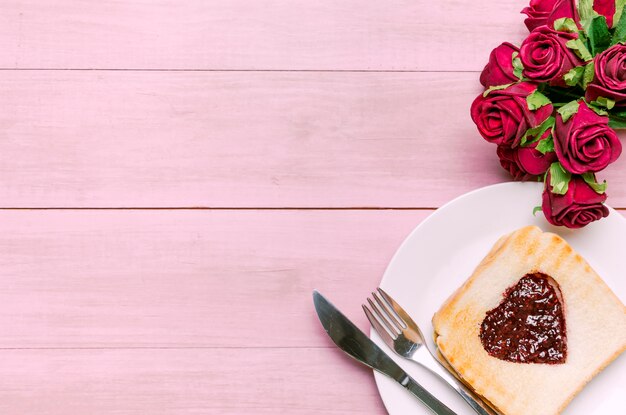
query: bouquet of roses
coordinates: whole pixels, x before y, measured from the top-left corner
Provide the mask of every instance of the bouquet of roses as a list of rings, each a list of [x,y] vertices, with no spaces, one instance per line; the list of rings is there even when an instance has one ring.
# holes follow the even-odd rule
[[[609,212],[604,203],[606,199],[606,181],[599,183],[595,175],[621,156],[622,146],[614,128],[626,128],[626,0],[579,0],[578,5],[575,0],[531,0],[530,6],[521,11],[529,17],[524,21],[530,32],[519,48],[509,43],[503,43],[491,52],[490,58],[479,79],[486,90],[472,103],[471,116],[485,140],[497,145],[497,152],[501,165],[517,180],[543,180],[545,184],[541,209],[550,224],[579,228],[607,216]]]

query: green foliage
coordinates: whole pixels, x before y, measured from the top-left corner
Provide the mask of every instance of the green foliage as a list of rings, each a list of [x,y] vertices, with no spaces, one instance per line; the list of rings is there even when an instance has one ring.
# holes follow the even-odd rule
[[[565,74],[563,79],[568,86],[574,86],[578,84],[582,79],[584,75],[585,70],[585,66],[579,66],[571,69],[570,71]]]
[[[593,81],[595,73],[594,74],[595,66],[594,61],[592,61],[584,67],[584,71],[582,81],[582,86],[585,91],[589,83]]]
[[[585,44],[580,38],[576,39],[573,39],[566,42],[566,46],[574,51],[577,56],[586,62],[592,60],[592,56]]]
[[[535,142],[541,138],[547,130],[552,129],[555,124],[555,117],[549,116],[543,123],[536,127],[528,129],[522,137],[520,144],[522,146],[527,146]]]
[[[591,21],[587,31],[587,35],[590,47],[591,54],[594,56],[599,53],[605,50],[610,46],[612,39],[606,20],[605,16],[596,16]]]
[[[554,29],[557,31],[574,33],[578,32],[578,26],[577,26],[575,21],[571,18],[559,18],[554,21]]]
[[[536,110],[546,105],[552,104],[549,98],[537,90],[529,95],[528,95],[526,99],[528,108],[531,110]]]
[[[596,179],[595,174],[591,173],[586,173],[582,174],[582,176],[583,180],[598,194],[602,194],[606,192],[607,184],[606,180],[602,183],[598,183]]]
[[[491,86],[483,92],[483,97],[487,97],[492,91],[502,90],[507,88],[512,85],[513,85],[513,83],[509,83],[509,84],[495,86]]]
[[[515,51],[512,55],[512,63],[514,76],[515,76],[520,80],[522,80],[523,76],[523,65],[520,58],[519,57],[519,53]]]
[[[536,150],[544,154],[555,151],[553,138],[550,134],[550,136],[540,141],[537,145]]]
[[[596,99],[596,100],[591,102],[592,105],[596,106],[603,107],[609,110],[613,109],[615,105],[615,101],[613,99],[607,98],[601,96]]]
[[[572,116],[577,113],[579,108],[579,104],[578,101],[571,101],[563,106],[556,111],[561,115],[563,122],[567,122],[571,116]]]
[[[550,184],[552,187],[552,193],[563,195],[567,193],[571,179],[571,173],[565,170],[559,162],[554,162],[550,167]]]
[[[614,31],[611,42],[611,45],[614,45],[618,43],[626,41],[626,13],[623,12],[626,10],[626,4],[621,9],[622,11],[618,21],[614,20]],[[617,11],[614,17],[617,18]],[[617,7],[618,4],[616,4],[616,10],[618,10]]]

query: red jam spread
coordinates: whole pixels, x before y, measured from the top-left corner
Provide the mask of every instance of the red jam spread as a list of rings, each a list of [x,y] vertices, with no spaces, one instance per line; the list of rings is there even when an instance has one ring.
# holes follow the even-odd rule
[[[481,325],[480,338],[484,348],[491,356],[507,361],[521,363],[534,363],[557,364],[564,363],[567,355],[566,328],[560,290],[557,283],[550,277],[542,273],[526,274],[519,282],[505,292],[503,301],[495,308],[487,312],[486,316]]]

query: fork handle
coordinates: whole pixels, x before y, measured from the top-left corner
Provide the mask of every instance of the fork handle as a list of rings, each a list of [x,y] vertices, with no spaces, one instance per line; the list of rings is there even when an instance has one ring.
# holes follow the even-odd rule
[[[441,362],[431,354],[429,350],[425,347],[421,347],[412,360],[413,360],[441,378],[453,388],[472,408],[477,414],[484,415],[500,415],[490,407],[470,389],[457,379],[443,366],[447,364],[446,362]],[[417,356],[417,354],[422,354],[422,356]]]

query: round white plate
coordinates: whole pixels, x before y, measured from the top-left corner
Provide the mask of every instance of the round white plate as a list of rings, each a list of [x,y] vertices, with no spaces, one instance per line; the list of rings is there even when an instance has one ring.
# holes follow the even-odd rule
[[[490,186],[465,194],[440,208],[418,226],[401,245],[387,268],[380,286],[396,299],[416,321],[433,347],[431,317],[446,298],[469,277],[475,268],[500,236],[527,225],[536,225],[543,229],[560,234],[590,263],[623,302],[626,298],[626,285],[624,276],[626,237],[626,218],[612,209],[608,217],[579,230],[571,230],[550,226],[541,213],[533,216],[533,207],[541,203],[542,184],[520,182]],[[626,401],[623,387],[626,383],[626,356],[622,355],[585,387],[563,413],[563,415],[622,414]],[[375,373],[376,382],[383,401],[390,415],[432,415],[429,411],[399,385],[379,373]],[[473,415],[474,413],[465,402],[439,380],[416,364],[402,359],[391,353],[388,353],[412,376],[459,415]],[[389,351],[378,336],[372,331],[371,338],[385,350]]]

